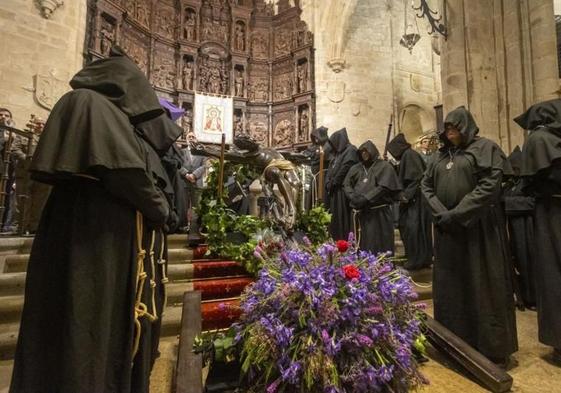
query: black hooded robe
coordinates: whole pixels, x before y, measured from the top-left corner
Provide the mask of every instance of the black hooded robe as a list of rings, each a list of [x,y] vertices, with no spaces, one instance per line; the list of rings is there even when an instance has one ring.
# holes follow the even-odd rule
[[[535,198],[535,209],[534,220],[536,295],[538,318],[539,341],[544,344],[561,350],[561,193],[561,100],[557,99],[536,104],[515,120],[523,129],[531,131],[525,144],[523,150],[522,176],[526,178],[528,185],[525,191]]]
[[[148,393],[150,371],[156,357],[165,292],[166,270],[166,240],[162,228],[171,215],[169,203],[161,189],[166,189],[164,173],[156,150],[165,151],[181,131],[162,118],[162,110],[148,81],[130,59],[121,55],[92,63],[77,74],[70,84],[75,90],[64,95],[54,107],[32,161],[31,172],[35,180],[51,184],[53,188],[44,210],[33,245],[28,266],[25,297],[10,393]]]
[[[170,181],[173,191],[173,204],[178,217],[177,227],[180,228],[184,227],[188,225],[188,216],[187,197],[185,187],[185,182],[179,172],[184,165],[183,156],[179,148],[174,144],[166,153],[162,159],[162,163]]]
[[[443,132],[440,137],[445,146],[439,150],[429,164],[422,182],[422,191],[432,210],[435,222],[435,256],[433,284],[434,314],[437,320],[484,355],[500,363],[518,349],[513,296],[504,221],[500,201],[500,189],[505,157],[498,145],[488,139],[477,137],[478,129],[470,113],[462,106],[448,114],[445,123],[454,125],[462,134],[462,145],[457,150],[451,146]]]
[[[366,162],[362,160],[350,169],[344,181],[344,190],[353,210],[354,226],[353,230],[359,241],[359,248],[377,254],[383,252],[394,252],[395,247],[392,205],[398,199],[401,188],[398,178],[392,166],[387,162],[380,159],[378,149],[370,140],[359,146],[359,157],[362,150],[367,150],[371,158]]]
[[[350,205],[343,188],[343,183],[351,167],[357,163],[358,159],[356,147],[349,142],[347,131],[344,127],[343,129],[337,131],[331,136],[329,141],[332,148],[332,160],[326,175],[325,183],[326,191],[326,206],[332,215],[332,219],[329,228],[330,235],[335,240],[346,240],[349,234],[353,229]]]
[[[403,134],[398,134],[388,145],[387,149],[395,159],[399,160],[399,179],[404,188],[403,195],[406,200],[399,205],[399,226],[400,234],[404,244],[407,261],[404,267],[413,270],[428,267],[432,264],[432,228],[430,208],[421,194],[420,183],[426,168],[425,162],[420,154],[412,149],[410,144],[406,141]]]
[[[308,192],[308,197],[306,201],[306,206],[309,208],[313,206],[315,202],[313,199],[317,199],[319,192],[319,184],[320,176],[319,172],[320,168],[320,147],[322,147],[324,154],[324,161],[323,172],[324,180],[323,185],[322,200],[325,205],[326,203],[326,188],[325,177],[331,159],[330,154],[331,148],[329,143],[328,128],[322,126],[314,130],[311,134],[312,144],[301,153],[309,159],[311,170],[311,178],[309,184],[310,192]]]
[[[522,153],[518,145],[508,159],[510,164],[514,171],[508,178],[504,185],[503,196],[504,206],[506,214],[510,247],[513,263],[517,273],[515,278],[519,288],[520,301],[527,307],[535,307],[536,303],[536,291],[534,265],[534,249],[535,245],[534,234],[534,221],[533,217],[535,204],[534,198],[524,194],[523,189],[524,184],[519,175],[522,162]]]

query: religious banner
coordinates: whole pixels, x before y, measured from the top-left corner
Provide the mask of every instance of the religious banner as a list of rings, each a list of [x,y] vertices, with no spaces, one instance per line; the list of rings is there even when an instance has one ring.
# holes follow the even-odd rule
[[[232,97],[217,96],[213,96],[202,94],[196,94],[194,108],[194,127],[195,133],[199,142],[220,144],[222,132],[226,135],[226,144],[233,144],[233,101]]]

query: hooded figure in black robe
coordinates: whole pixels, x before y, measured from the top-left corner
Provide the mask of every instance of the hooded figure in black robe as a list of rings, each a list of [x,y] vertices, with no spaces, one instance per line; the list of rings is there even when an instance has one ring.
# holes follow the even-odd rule
[[[314,176],[318,174],[320,166],[320,153],[319,148],[322,147],[324,151],[324,169],[327,169],[329,165],[329,152],[331,149],[329,143],[328,128],[322,126],[312,131],[311,135],[311,139],[312,143],[303,153],[305,156],[309,157],[312,170]]]
[[[27,273],[25,298],[10,393],[143,393],[149,391],[149,375],[157,352],[166,281],[166,241],[163,228],[173,215],[166,195],[170,189],[160,158],[182,131],[166,117],[147,79],[134,63],[119,50],[114,50],[109,58],[93,62],[75,75],[70,84],[74,90],[64,95],[53,108],[31,164],[32,179],[53,185],[33,243]]]
[[[404,267],[409,270],[415,270],[430,266],[432,262],[432,234],[430,209],[421,194],[420,183],[426,168],[425,162],[420,154],[411,148],[404,135],[400,133],[389,143],[387,149],[394,158],[399,161],[398,177],[404,189],[402,201],[399,208],[399,230],[404,244],[407,261]]]
[[[356,147],[350,143],[346,128],[337,131],[331,135],[329,141],[332,151],[332,158],[325,178],[326,198],[326,206],[332,215],[332,219],[329,228],[330,235],[335,240],[346,240],[350,232],[353,230],[350,205],[343,188],[343,183],[351,167],[358,162],[358,157]]]
[[[312,144],[305,150],[301,153],[309,159],[309,164],[311,167],[311,175],[310,189],[315,191],[307,193],[310,197],[306,204],[309,207],[313,206],[314,201],[312,199],[313,197],[317,198],[319,191],[317,187],[319,186],[320,154],[320,146],[323,150],[324,154],[324,163],[323,168],[324,178],[323,187],[324,189],[322,194],[324,203],[326,194],[325,184],[325,175],[329,166],[331,157],[330,156],[331,147],[329,143],[328,128],[322,126],[311,132],[311,140]]]
[[[174,143],[162,158],[162,163],[167,174],[173,189],[173,206],[178,218],[177,228],[169,228],[173,230],[186,227],[188,223],[188,210],[186,201],[187,199],[185,188],[185,183],[180,173],[180,171],[184,164],[183,155],[179,147]]]
[[[518,298],[517,302],[521,308],[525,307],[534,308],[536,304],[536,289],[534,271],[534,248],[535,244],[534,237],[534,224],[533,215],[535,203],[534,198],[523,193],[523,184],[520,174],[522,162],[522,150],[517,146],[508,158],[513,174],[505,174],[506,180],[503,187],[503,199],[507,220],[507,224],[513,265],[516,270],[515,275],[515,292]]]
[[[561,361],[561,201],[561,100],[557,99],[536,104],[529,108],[527,112],[515,119],[522,128],[531,131],[523,149],[522,176],[526,178],[528,185],[524,191],[535,197],[534,233],[535,245],[535,269],[539,334],[540,342],[556,349],[556,355]]]
[[[344,190],[353,210],[354,231],[359,241],[359,248],[373,253],[388,252],[394,253],[394,230],[392,209],[391,205],[399,199],[399,195],[402,189],[394,169],[389,163],[381,159],[378,150],[372,141],[367,141],[358,148],[360,162],[350,169],[344,181]]]
[[[444,146],[437,152],[429,164],[422,181],[422,191],[432,210],[435,227],[435,254],[433,286],[434,314],[437,320],[480,352],[497,363],[504,363],[517,348],[517,340],[514,304],[504,219],[500,201],[501,182],[506,158],[499,146],[490,140],[477,136],[479,130],[470,112],[462,106],[449,113],[445,121],[446,130],[439,135]]]

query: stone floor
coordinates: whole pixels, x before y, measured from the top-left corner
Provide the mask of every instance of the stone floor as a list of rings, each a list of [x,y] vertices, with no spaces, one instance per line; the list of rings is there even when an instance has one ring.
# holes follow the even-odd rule
[[[557,366],[552,363],[550,358],[551,350],[537,341],[537,314],[532,311],[517,311],[517,323],[519,346],[519,351],[512,356],[512,362],[508,371],[514,380],[512,392],[519,393],[561,393],[561,365]],[[419,393],[448,393],[453,392],[472,393],[489,392],[471,380],[459,370],[452,369],[450,364],[437,352],[431,349],[429,353],[431,361],[422,365],[422,371],[430,381],[430,385],[421,389]],[[431,304],[429,300],[427,311],[430,315],[432,313]]]
[[[540,344],[537,340],[537,322],[536,313],[531,311],[517,312],[518,336],[520,349],[513,357],[512,367],[508,372],[515,378],[512,391],[516,393],[561,393],[561,368],[552,364],[549,358],[550,352],[549,348]],[[419,393],[449,393],[453,392],[470,393],[483,393],[488,391],[471,380],[460,371],[453,369],[447,361],[437,351],[429,350],[430,361],[422,366],[422,370],[427,377],[431,381],[430,385],[420,389]],[[155,365],[151,380],[151,393],[171,393],[172,376],[176,354],[176,346],[177,340],[169,338],[161,341],[160,350],[162,355]],[[8,361],[0,362],[0,393],[7,393],[11,373],[12,363]],[[431,305],[429,300],[427,312],[431,315]]]

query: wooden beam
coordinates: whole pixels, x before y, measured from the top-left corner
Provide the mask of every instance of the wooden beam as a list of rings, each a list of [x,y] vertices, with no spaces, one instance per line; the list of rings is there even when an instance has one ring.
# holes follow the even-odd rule
[[[181,326],[181,331],[179,341],[178,355],[176,368],[175,393],[203,393],[202,374],[202,355],[193,353],[193,346],[196,336],[200,334],[202,329],[201,304],[201,292],[197,291],[184,292]]]
[[[500,393],[507,392],[511,389],[513,382],[512,377],[504,370],[488,359],[434,319],[427,315],[425,323],[427,330],[426,335],[430,343],[440,352],[456,361],[463,367],[485,387],[495,393]]]

